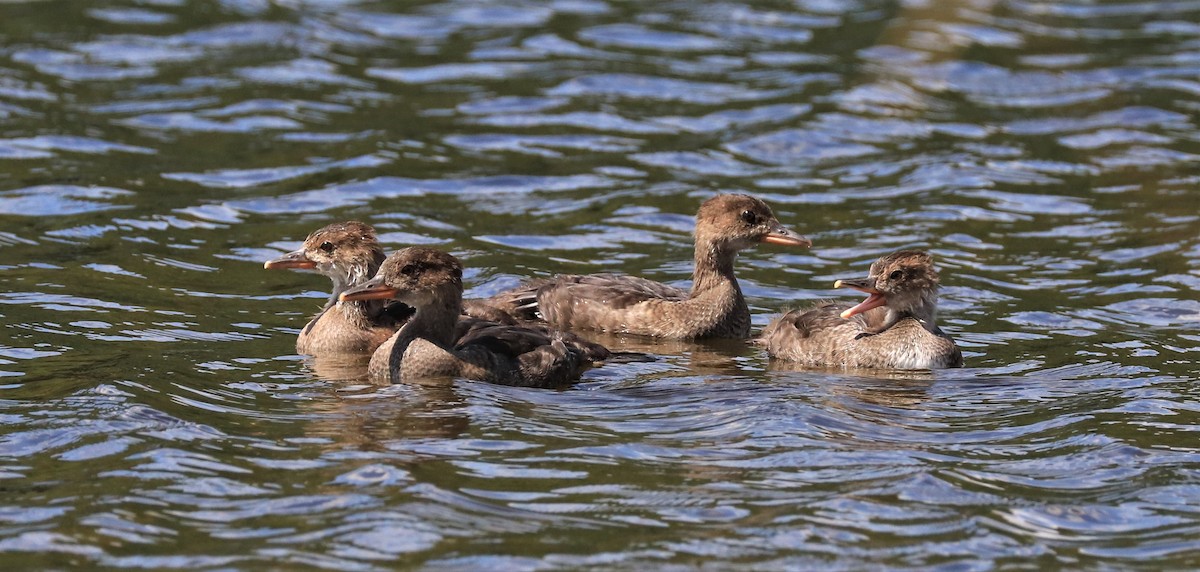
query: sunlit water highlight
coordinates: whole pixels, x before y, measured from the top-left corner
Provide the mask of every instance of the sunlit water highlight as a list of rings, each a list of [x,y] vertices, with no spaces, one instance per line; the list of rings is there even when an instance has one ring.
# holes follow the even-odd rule
[[[657,568],[1191,568],[1200,560],[1200,389],[1200,246],[1197,186],[1200,5],[1187,2],[957,2],[631,3],[562,0],[535,4],[447,1],[408,6],[355,2],[7,3],[0,5],[0,481],[0,550],[12,567],[252,568],[302,566],[355,570],[421,566],[440,569]],[[962,345],[968,368],[934,373],[813,371],[772,362],[744,343],[656,343],[612,337],[604,342],[649,358],[610,363],[563,392],[458,383],[448,387],[373,386],[360,377],[362,363],[292,356],[295,333],[326,297],[324,278],[260,268],[320,225],[352,218],[375,224],[389,248],[423,243],[451,250],[466,262],[468,295],[487,296],[532,275],[619,270],[686,286],[690,274],[692,212],[716,191],[750,192],[770,201],[781,220],[815,240],[811,252],[764,247],[744,253],[737,269],[760,328],[779,310],[844,295],[831,280],[863,272],[874,257],[905,246],[929,249],[943,272],[940,323]]]

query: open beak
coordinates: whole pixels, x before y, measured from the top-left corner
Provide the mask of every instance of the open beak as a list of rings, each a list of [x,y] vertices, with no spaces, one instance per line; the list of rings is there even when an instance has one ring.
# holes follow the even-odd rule
[[[839,315],[844,319],[848,319],[855,315],[860,314],[874,308],[884,306],[887,302],[885,294],[881,292],[873,286],[874,280],[869,278],[847,279],[836,280],[833,287],[838,288],[846,287],[855,289],[869,294],[869,297],[863,302],[844,311]]]
[[[264,262],[264,269],[314,269],[317,263],[307,258],[302,249],[294,251],[290,252],[278,258]]]
[[[811,240],[793,231],[784,227],[779,222],[774,222],[771,227],[770,232],[761,238],[759,242],[788,246],[801,246],[807,248],[812,246]]]
[[[388,286],[383,282],[382,278],[377,277],[359,286],[348,289],[339,295],[339,300],[344,302],[349,301],[354,301],[384,299],[392,299],[398,296],[399,290]]]

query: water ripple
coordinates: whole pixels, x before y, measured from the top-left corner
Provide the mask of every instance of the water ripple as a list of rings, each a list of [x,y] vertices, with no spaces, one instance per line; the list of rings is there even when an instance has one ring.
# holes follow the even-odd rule
[[[54,566],[168,568],[490,569],[597,568],[929,569],[1194,567],[1200,509],[1197,377],[1200,265],[1195,206],[1198,8],[1194,2],[977,2],[956,6],[909,2],[803,0],[784,4],[435,1],[419,4],[236,0],[210,6],[175,0],[114,5],[18,3],[0,55],[0,219],[0,478],[5,488],[0,547],[15,569]],[[689,286],[695,206],[716,192],[750,192],[767,199],[780,221],[814,238],[813,249],[747,248],[735,267],[758,329],[785,307],[856,296],[830,287],[890,250],[919,247],[933,252],[942,276],[938,324],[961,345],[968,368],[934,372],[815,370],[772,361],[744,342],[663,342],[598,336],[622,354],[561,391],[543,391],[457,381],[434,385],[374,385],[363,373],[365,359],[296,356],[296,330],[327,298],[328,281],[318,275],[264,271],[261,266],[330,221],[357,219],[373,224],[386,248],[433,243],[464,259],[467,295],[487,297],[535,275],[617,271]]]
[[[113,204],[111,200],[130,196],[134,193],[127,190],[108,187],[86,187],[70,185],[41,185],[16,190],[0,192],[0,213],[21,216],[48,216],[77,214],[124,208],[129,208],[125,205]]]
[[[311,175],[335,169],[351,169],[377,167],[388,163],[389,159],[375,155],[367,155],[346,160],[325,162],[313,165],[289,167],[275,167],[259,169],[230,169],[205,173],[163,173],[162,177],[167,179],[191,182],[212,188],[242,188],[263,185]]]
[[[724,47],[724,42],[712,37],[656,30],[633,24],[611,24],[584,29],[578,33],[578,37],[601,46],[666,51],[713,51]]]
[[[574,78],[545,91],[551,96],[588,97],[612,97],[674,101],[704,105],[715,105],[742,101],[766,99],[780,94],[779,92],[746,89],[719,83],[680,80],[671,78],[629,74],[595,74]]]

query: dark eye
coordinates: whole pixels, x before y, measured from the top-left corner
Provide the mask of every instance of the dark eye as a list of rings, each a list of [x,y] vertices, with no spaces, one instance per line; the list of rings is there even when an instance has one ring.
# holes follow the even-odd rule
[[[416,274],[418,270],[417,265],[413,264],[407,264],[401,268],[400,272],[407,276],[412,276]]]
[[[897,280],[901,278],[903,274],[901,270],[895,270],[889,274],[889,279],[892,280]]]
[[[750,225],[757,225],[760,221],[760,217],[755,213],[749,210],[741,212],[740,216],[741,220]]]
[[[329,241],[325,241],[318,247],[323,251],[327,253],[331,253],[334,249],[334,245]]]

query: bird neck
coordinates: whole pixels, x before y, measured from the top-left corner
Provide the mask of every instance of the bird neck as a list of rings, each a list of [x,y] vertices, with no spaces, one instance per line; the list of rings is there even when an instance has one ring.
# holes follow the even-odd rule
[[[727,245],[717,241],[703,240],[698,238],[696,242],[694,261],[693,283],[691,297],[695,298],[703,293],[731,285],[740,295],[740,288],[734,275],[733,267],[737,254],[737,250]]]
[[[325,310],[335,307],[351,322],[364,328],[369,327],[373,316],[378,316],[386,306],[386,300],[372,300],[341,302],[338,295],[351,288],[361,285],[374,276],[380,265],[376,262],[369,264],[355,264],[344,267],[336,266],[330,276],[333,286],[332,293],[325,306]]]
[[[933,331],[936,327],[937,293],[936,289],[932,289],[921,292],[914,302],[899,308],[888,307],[885,323],[891,324],[905,317],[911,317],[916,319],[928,330]]]
[[[417,338],[423,338],[445,348],[453,348],[455,329],[462,310],[462,290],[449,287],[429,295],[414,305],[415,312],[400,330],[400,338],[397,343],[404,341],[406,344]]]

